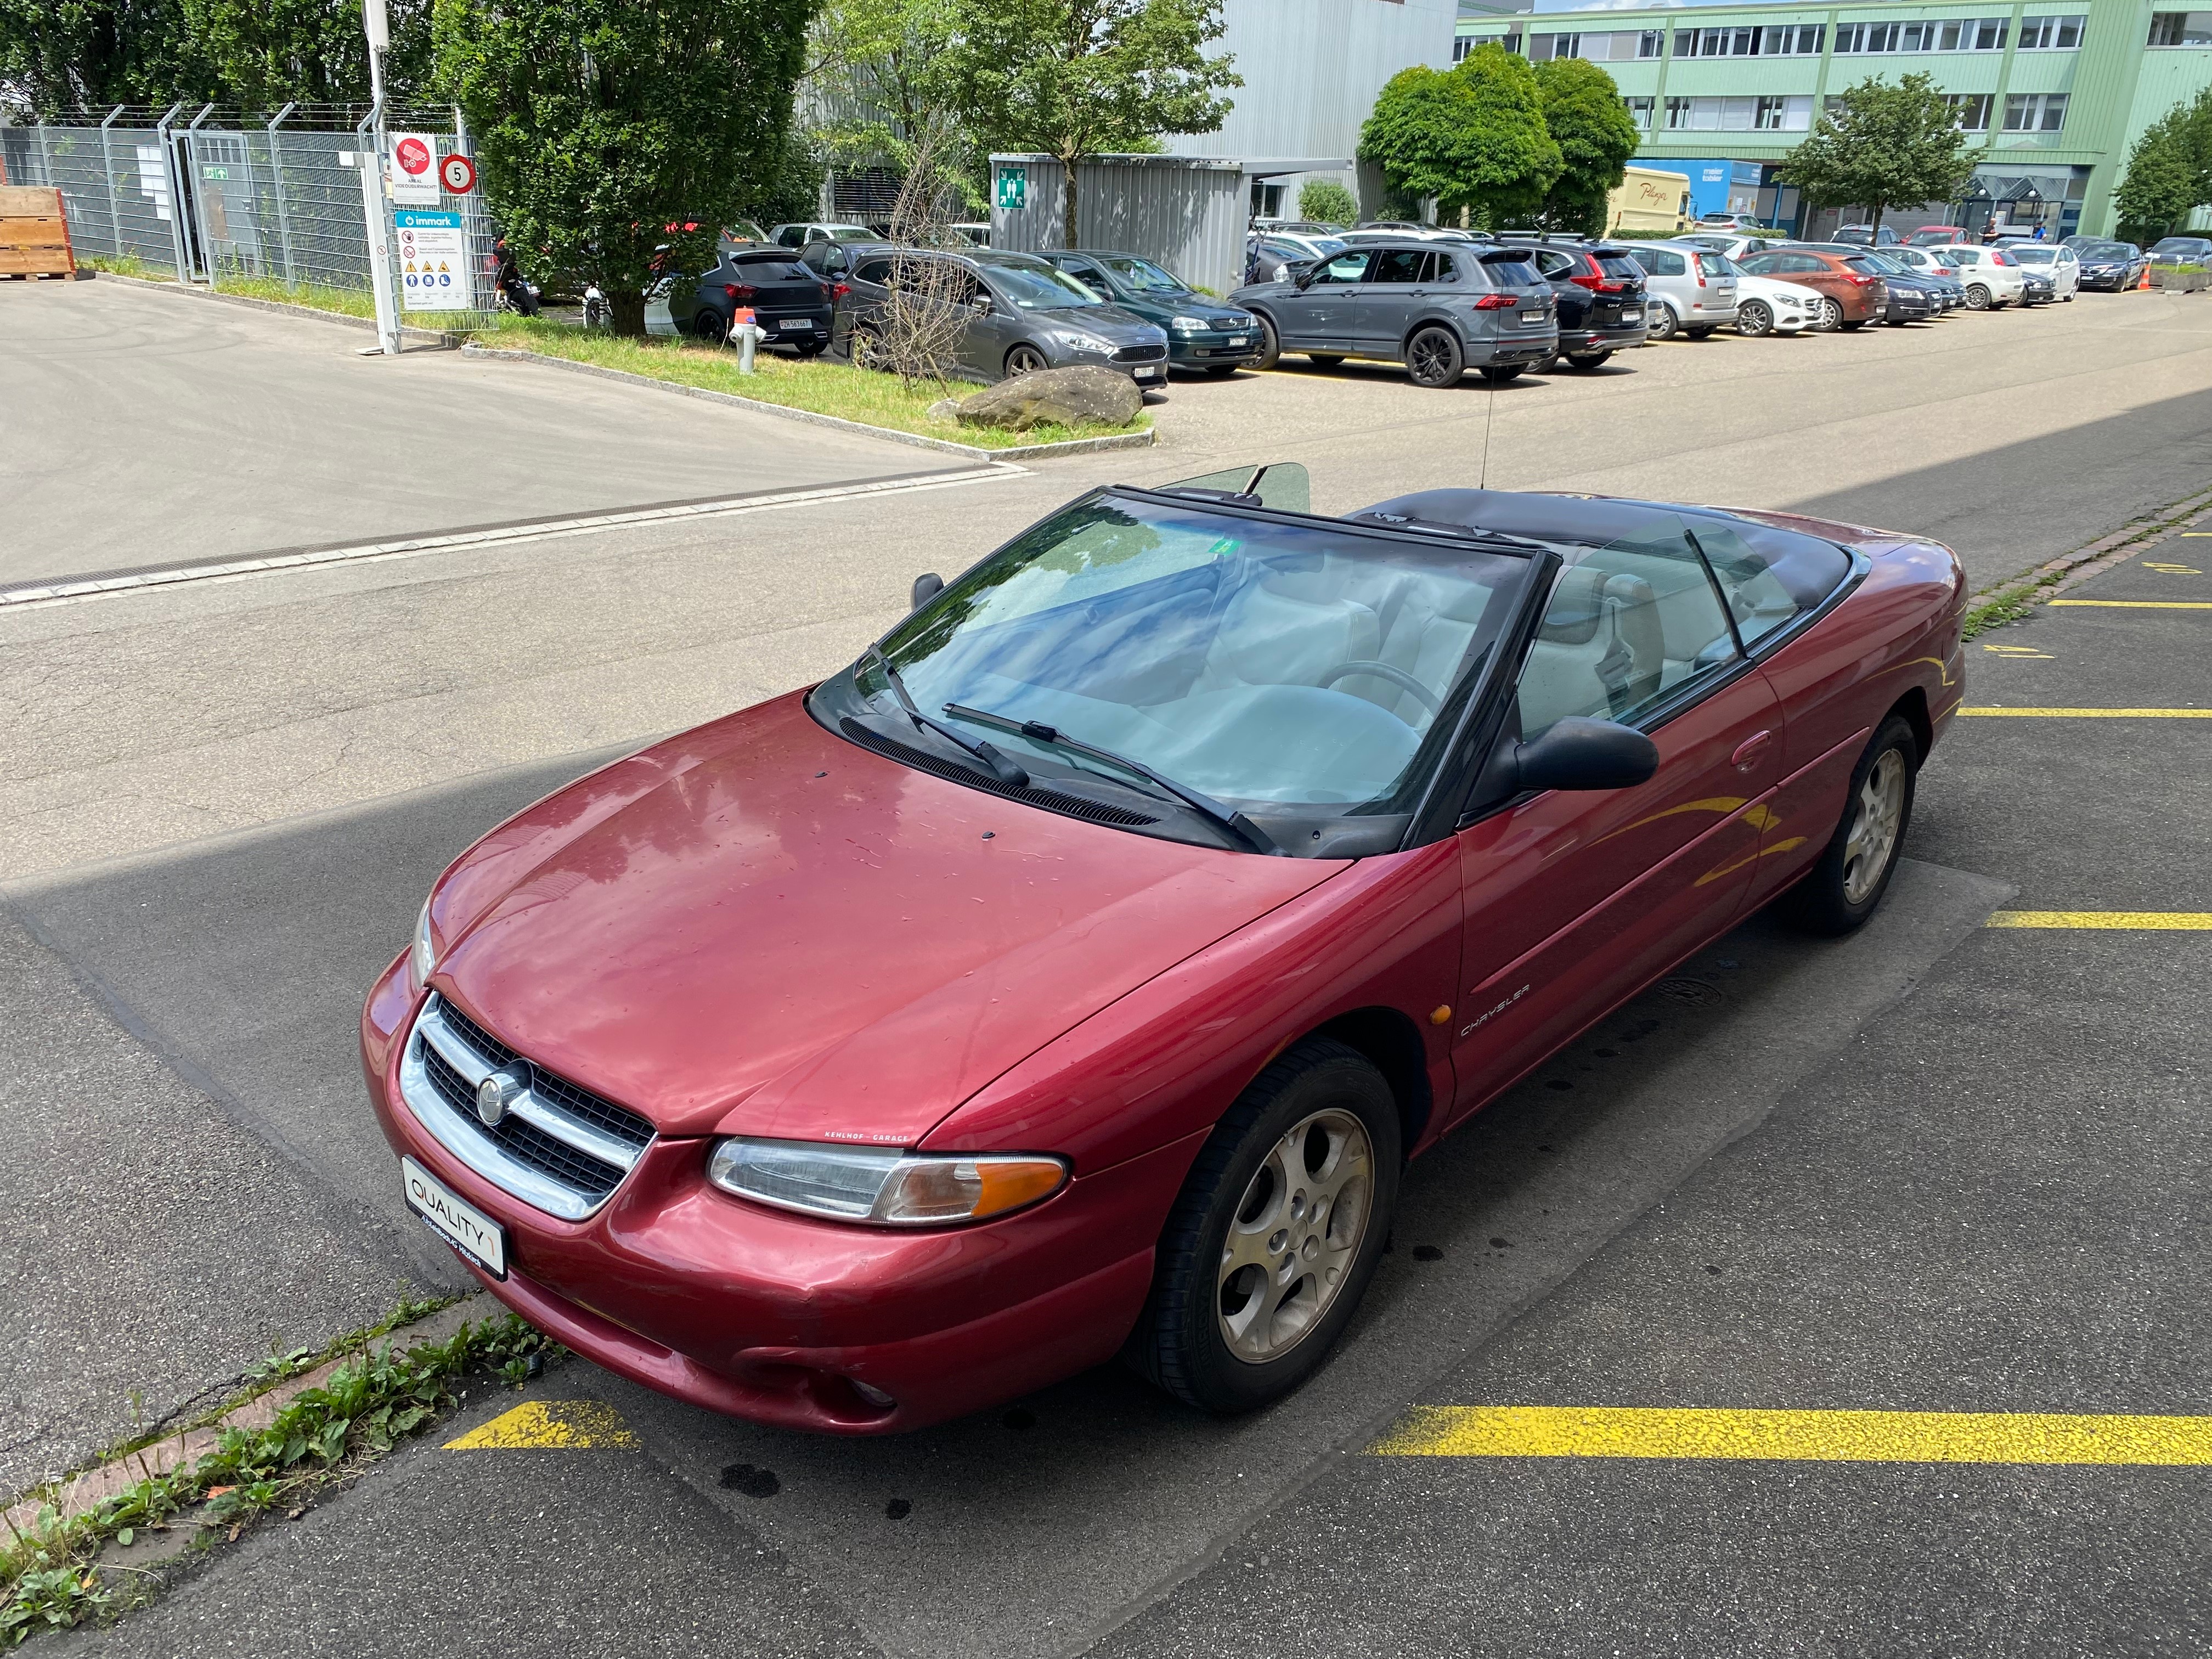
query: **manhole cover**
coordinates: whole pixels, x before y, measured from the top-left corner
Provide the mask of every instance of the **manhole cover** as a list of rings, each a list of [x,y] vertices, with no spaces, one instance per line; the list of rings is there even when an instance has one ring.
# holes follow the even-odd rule
[[[1659,994],[1684,1006],[1696,1007],[1717,1005],[1725,1000],[1724,995],[1717,987],[1704,981],[1685,977],[1670,977],[1660,981],[1654,988]]]

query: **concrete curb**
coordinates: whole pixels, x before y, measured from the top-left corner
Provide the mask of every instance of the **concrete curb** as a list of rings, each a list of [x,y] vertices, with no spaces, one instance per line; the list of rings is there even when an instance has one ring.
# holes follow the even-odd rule
[[[313,307],[223,293],[196,285],[135,277],[99,270],[98,280],[118,281],[143,289],[189,295],[198,298],[275,313],[326,321],[374,332],[374,320]],[[447,349],[458,345],[467,337],[403,325],[400,331],[403,345],[410,341]]]
[[[489,347],[469,342],[460,347],[464,356],[541,363],[568,371],[730,405],[782,418],[879,438],[981,460],[1028,460],[1102,451],[1151,447],[1156,442],[1156,430],[1149,427],[1139,432],[1045,444],[991,449],[868,424],[843,418],[520,349]]]
[[[281,1382],[204,1426],[185,1430],[173,1437],[108,1461],[70,1480],[57,1496],[22,1499],[5,1512],[5,1524],[27,1530],[42,1507],[51,1504],[62,1522],[88,1512],[107,1499],[144,1480],[191,1463],[215,1449],[227,1428],[256,1431],[268,1427],[280,1411],[305,1390],[319,1386],[337,1369],[360,1358],[359,1352],[343,1355]],[[448,1341],[465,1325],[492,1316],[498,1310],[480,1291],[380,1339],[402,1354],[428,1344]]]
[[[2026,586],[2036,591],[2021,595],[2027,603],[2040,604],[2069,588],[2124,561],[2134,545],[2199,520],[2212,511],[2212,490],[2203,490],[2136,520],[2058,558],[1996,581],[1970,595],[1969,609],[1978,601],[1989,601]]]

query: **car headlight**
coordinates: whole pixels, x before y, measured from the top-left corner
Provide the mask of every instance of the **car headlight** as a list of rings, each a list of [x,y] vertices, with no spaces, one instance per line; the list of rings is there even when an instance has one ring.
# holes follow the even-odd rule
[[[1171,319],[1170,327],[1176,332],[1187,333],[1204,331],[1213,326],[1203,319],[1188,316],[1177,316]]]
[[[410,974],[416,989],[419,990],[426,986],[436,965],[436,951],[431,927],[430,901],[427,897],[420,910],[409,957]]]
[[[1067,1179],[1066,1165],[1056,1158],[1016,1154],[927,1154],[828,1144],[743,1138],[724,1139],[715,1147],[708,1169],[709,1180],[727,1192],[776,1207],[836,1219],[902,1226],[945,1225],[999,1215],[1038,1202],[1057,1191]]]

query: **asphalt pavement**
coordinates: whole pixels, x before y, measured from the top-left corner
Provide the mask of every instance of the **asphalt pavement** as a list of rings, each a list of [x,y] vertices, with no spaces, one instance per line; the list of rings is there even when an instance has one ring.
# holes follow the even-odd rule
[[[374,337],[337,321],[286,315],[113,279],[70,283],[10,283],[0,296],[0,483],[9,506],[0,532],[0,591],[59,577],[183,565],[350,540],[368,542],[532,519],[955,470],[971,465],[961,458],[690,398],[647,392],[539,365],[480,359],[423,345],[390,359],[358,355]]]
[[[152,1611],[65,1644],[130,1654],[363,1650],[969,1654],[2157,1654],[2212,1647],[2200,1470],[1821,1460],[1815,1442],[1767,1459],[1377,1452],[1420,1413],[1519,1407],[1993,1413],[1999,1421],[2206,1413],[2207,933],[2150,927],[2143,916],[2212,910],[2200,863],[2212,721],[2049,712],[1961,717],[1923,775],[1908,862],[1876,921],[1848,941],[1808,941],[1759,917],[1685,966],[1447,1141],[1412,1175],[1393,1249],[1341,1351],[1299,1395],[1253,1419],[1200,1419],[1107,1367],[999,1412],[891,1442],[811,1440],[705,1416],[570,1360],[532,1384],[532,1398],[597,1401],[627,1429],[598,1447],[443,1449],[521,1397],[500,1389],[301,1520],[251,1534]],[[518,805],[653,734],[805,682],[895,618],[917,569],[951,571],[1095,477],[1178,477],[1280,441],[1315,370],[1173,392],[1159,449],[1036,469],[981,484],[136,595],[0,615],[0,1197],[33,1221],[8,1239],[9,1470],[58,1468],[131,1426],[222,1387],[272,1341],[311,1342],[380,1314],[398,1283],[459,1284],[453,1267],[404,1216],[350,1053],[360,990],[404,944],[422,890],[452,854]],[[1753,341],[1635,353],[1637,382],[1554,379],[1564,437],[1610,398],[1654,434],[1608,475],[1633,492],[1694,453],[1758,459],[1767,438],[1678,431],[1665,404],[1698,375],[1738,376],[1777,408],[1832,397],[1785,467],[1669,493],[1764,505],[1869,490],[1862,516],[1911,530],[1944,513],[2057,519],[1975,556],[2007,574],[2202,488],[2188,422],[2150,419],[2212,368],[2189,313],[2084,310],[1786,343],[1866,351],[1814,379],[1776,375]],[[2157,542],[1969,647],[1969,708],[2203,709],[2210,524]],[[1325,382],[1334,428],[1301,431],[1324,511],[1467,469],[1474,410],[1409,421],[1366,371]],[[1972,359],[1977,390],[1923,401],[1916,447],[1892,443],[1874,404],[1912,341],[2050,322],[2049,352],[2106,348],[2117,367],[2069,369],[2069,404],[2021,396],[2022,366]],[[2063,434],[2110,465],[2066,473]]]

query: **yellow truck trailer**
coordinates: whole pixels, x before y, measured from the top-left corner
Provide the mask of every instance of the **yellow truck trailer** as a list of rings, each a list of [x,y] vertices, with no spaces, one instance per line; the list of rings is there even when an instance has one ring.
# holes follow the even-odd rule
[[[1626,231],[1674,233],[1687,229],[1691,222],[1689,180],[1683,173],[1632,166],[1626,168],[1623,180],[1608,195],[1607,233]]]

